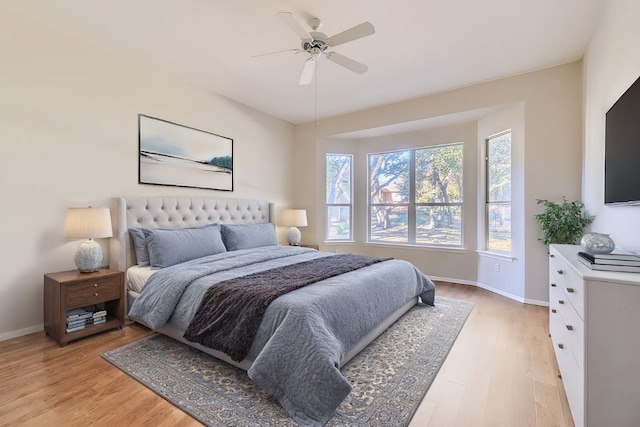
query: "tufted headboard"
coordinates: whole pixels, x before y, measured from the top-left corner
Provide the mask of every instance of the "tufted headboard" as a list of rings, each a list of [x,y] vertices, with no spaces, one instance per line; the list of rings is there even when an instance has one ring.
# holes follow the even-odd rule
[[[128,231],[130,227],[153,228],[177,228],[215,223],[240,224],[259,223],[275,223],[274,204],[265,201],[246,199],[217,198],[211,197],[164,196],[152,196],[148,197],[121,197],[112,199],[111,210],[112,223],[114,230],[114,235],[110,242],[110,268],[123,271],[136,263],[135,256]]]

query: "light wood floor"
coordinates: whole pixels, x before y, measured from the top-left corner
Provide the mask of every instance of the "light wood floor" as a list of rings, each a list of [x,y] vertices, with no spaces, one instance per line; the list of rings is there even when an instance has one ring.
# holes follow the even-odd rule
[[[518,303],[476,287],[437,282],[437,295],[473,301],[475,306],[455,344],[413,419],[409,427],[438,426],[518,426],[573,426],[548,335],[547,309]],[[200,425],[197,421],[102,359],[100,354],[150,334],[148,330],[137,325],[127,327],[80,340],[61,348],[42,332],[0,343],[0,426],[24,425],[29,426],[185,426]]]

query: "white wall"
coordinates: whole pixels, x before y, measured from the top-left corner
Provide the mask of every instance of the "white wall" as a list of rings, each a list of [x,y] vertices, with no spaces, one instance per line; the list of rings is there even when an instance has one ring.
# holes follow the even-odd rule
[[[522,257],[524,264],[520,299],[535,302],[548,302],[548,273],[546,248],[537,241],[541,233],[533,215],[539,211],[535,200],[542,198],[558,200],[563,196],[572,199],[580,199],[582,120],[582,62],[575,62],[569,64],[414,99],[407,101],[318,121],[317,125],[309,123],[296,126],[295,147],[296,162],[294,166],[294,197],[297,206],[312,209],[315,205],[317,212],[310,214],[310,226],[303,230],[303,240],[320,239],[323,234],[322,198],[324,193],[324,160],[319,142],[330,136],[486,108],[524,103],[524,142],[522,177],[524,184],[522,199],[522,230],[515,231],[524,235]],[[438,258],[413,254],[421,257],[423,271],[432,276],[449,278],[449,265],[437,262]],[[464,279],[461,272],[451,279]],[[476,274],[473,281],[479,280]],[[511,278],[503,277],[505,282]],[[467,250],[476,250],[468,246]]]
[[[0,199],[4,208],[0,218],[0,340],[41,329],[43,308],[43,273],[74,268],[73,257],[79,242],[67,242],[63,235],[64,220],[67,208],[88,205],[109,207],[109,197],[124,195],[179,195],[190,194],[267,199],[279,205],[290,204],[292,196],[291,170],[294,129],[292,125],[222,97],[185,84],[157,69],[152,68],[0,11]],[[230,137],[234,139],[234,193],[137,184],[137,113],[141,113]]]
[[[605,136],[605,113],[640,75],[640,26],[637,21],[640,16],[640,3],[636,0],[608,0],[603,3],[601,16],[588,48],[584,61],[585,93],[585,134],[584,157],[583,197],[588,212],[596,217],[590,230],[611,234],[617,246],[640,253],[640,206],[604,206],[604,158]]]

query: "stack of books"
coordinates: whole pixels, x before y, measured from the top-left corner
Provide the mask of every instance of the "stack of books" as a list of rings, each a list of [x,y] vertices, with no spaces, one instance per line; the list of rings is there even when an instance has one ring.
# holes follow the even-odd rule
[[[626,272],[640,272],[640,256],[625,250],[620,249],[616,249],[612,252],[607,254],[593,254],[585,252],[579,252],[577,259],[582,263],[591,269],[596,270]]]
[[[81,330],[89,326],[106,323],[106,310],[100,309],[94,306],[79,308],[67,311],[66,316],[66,324],[67,322],[66,332],[69,333]]]

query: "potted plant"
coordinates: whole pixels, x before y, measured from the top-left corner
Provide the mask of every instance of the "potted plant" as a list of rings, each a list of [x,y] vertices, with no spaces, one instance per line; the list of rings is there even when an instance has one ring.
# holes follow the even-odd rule
[[[555,244],[576,244],[582,236],[585,228],[588,225],[593,221],[593,217],[587,216],[582,202],[576,201],[569,201],[564,196],[562,202],[558,203],[543,199],[537,199],[537,205],[544,205],[544,212],[535,215],[536,220],[540,223],[543,233],[543,237],[539,239],[544,245]]]

